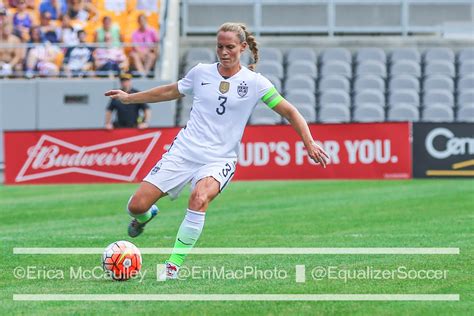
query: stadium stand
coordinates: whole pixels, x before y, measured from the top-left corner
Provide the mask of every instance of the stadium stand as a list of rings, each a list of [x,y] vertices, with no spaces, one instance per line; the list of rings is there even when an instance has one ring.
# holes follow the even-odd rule
[[[430,90],[426,91],[423,95],[423,106],[426,108],[438,103],[449,107],[452,108],[454,107],[454,98],[453,94],[446,90],[440,90]]]
[[[460,122],[474,122],[474,103],[469,103],[471,104],[466,104],[460,107],[457,114],[457,121]]]
[[[391,52],[390,57],[391,63],[393,64],[399,61],[405,60],[407,61],[411,61],[416,63],[420,63],[421,57],[420,53],[419,52],[416,48],[396,48]]]
[[[364,103],[359,105],[354,109],[354,115],[353,120],[356,122],[380,122],[385,120],[385,113],[383,107],[377,104],[368,103]]]
[[[287,64],[289,64],[293,61],[301,60],[305,60],[315,64],[317,63],[317,56],[315,51],[310,47],[298,47],[294,48],[290,48],[286,56],[286,60]]]
[[[382,108],[385,106],[385,96],[383,92],[384,91],[373,89],[363,89],[365,90],[357,91],[354,98],[354,105],[355,107],[359,107],[361,105],[369,103],[372,104],[376,105]]]
[[[423,80],[423,85],[424,91],[428,91],[434,89],[449,90],[447,91],[454,92],[454,82],[452,78],[446,76],[440,75],[434,75],[432,76],[426,76]]]
[[[401,103],[393,106],[389,108],[387,115],[388,120],[391,121],[408,121],[415,122],[419,121],[419,119],[420,115],[418,110],[415,105],[409,104]]]
[[[343,63],[351,64],[352,62],[352,57],[351,53],[348,49],[344,48],[329,48],[324,50],[320,56],[320,62],[323,64],[334,61],[345,62]]]
[[[321,107],[330,106],[328,105],[337,104],[342,105],[348,108],[350,108],[351,103],[349,94],[346,92],[342,90],[334,89],[329,89],[331,90],[326,90],[321,92],[319,103]]]
[[[81,30],[85,31],[88,45],[94,49],[103,45],[106,35],[110,35],[115,47],[125,44],[125,52],[128,59],[132,50],[132,36],[139,28],[139,15],[145,15],[148,27],[147,32],[158,32],[159,28],[161,0],[141,1],[136,0],[122,1],[93,0],[89,1],[75,0],[65,0],[66,5],[59,12],[46,0],[34,0],[27,7],[21,6],[10,6],[11,2],[2,1],[0,8],[1,20],[5,19],[8,23],[1,23],[2,28],[11,24],[12,32],[11,36],[18,37],[27,48],[23,53],[24,68],[11,73],[7,77],[23,77],[27,74],[27,78],[40,77],[65,77],[70,75],[63,66],[63,60],[66,48],[78,43],[77,33]],[[63,52],[52,60],[38,60],[41,67],[46,63],[51,63],[47,70],[38,68],[35,63],[38,58],[30,56],[38,56],[38,47],[47,43],[53,44],[46,48],[63,47]],[[86,75],[91,76],[100,75],[100,71],[93,69]],[[107,70],[105,74],[117,76],[117,72]],[[31,37],[39,28],[40,37]],[[134,73],[135,69],[128,67],[121,71],[130,71]],[[157,41],[148,43],[154,46]]]
[[[324,59],[323,58],[322,64],[322,68],[321,75],[324,76],[332,75],[333,74],[345,76],[345,77],[350,78],[352,77],[352,71],[351,64],[345,61],[333,60],[324,61]]]
[[[418,92],[420,91],[420,84],[419,79],[418,81],[416,77],[409,75],[395,75],[390,78],[388,86],[388,89],[391,91],[397,90],[404,89],[414,90]]]
[[[422,114],[422,121],[427,122],[450,122],[454,121],[454,113],[452,108],[443,104],[438,104],[434,103],[436,104],[432,104],[428,107],[423,109]]]
[[[282,88],[282,81],[277,77],[273,75],[266,75],[266,77],[275,87],[278,91],[283,91]]]
[[[294,60],[288,65],[287,72],[287,76],[304,75],[306,75],[312,78],[317,78],[317,69],[316,64],[310,61],[306,60]]]
[[[259,57],[261,62],[269,61],[273,61],[278,63],[281,64],[283,63],[283,55],[281,51],[277,48],[267,47],[262,47],[259,51]]]
[[[415,77],[420,78],[421,76],[421,68],[420,64],[414,61],[408,60],[399,60],[397,61],[392,63],[391,66],[391,76],[402,75],[411,75]]]
[[[337,103],[333,104],[328,104],[322,107],[321,107],[319,115],[319,121],[323,123],[341,123],[350,121],[350,109],[344,104],[340,104]]]
[[[295,89],[285,94],[285,99],[294,104],[310,104],[314,107],[316,107],[316,100],[315,95],[311,91],[300,89]]]
[[[348,93],[350,92],[350,82],[348,78],[344,76],[340,75],[329,75],[322,77],[319,82],[319,90],[322,91],[330,90],[332,89],[341,90]]]
[[[402,120],[443,122],[460,121],[463,113],[469,116],[474,99],[474,50],[470,48],[462,48],[457,51],[448,47],[406,48],[388,48],[366,46],[350,50],[342,47],[318,49],[307,46],[283,48],[271,47],[264,49],[266,55],[257,66],[257,71],[267,76],[289,101],[299,107],[309,122],[339,122],[352,121],[361,122],[398,121]],[[265,111],[254,115],[249,124],[279,124],[280,120],[271,118]],[[216,57],[213,52],[207,51],[208,61]],[[313,105],[310,111],[308,105]]]
[[[373,75],[378,76],[382,78],[386,78],[387,75],[386,64],[376,60],[365,60],[358,63],[356,70],[356,75],[358,76],[369,75]]]
[[[314,94],[316,93],[316,87],[315,80],[309,76],[301,74],[290,76],[289,74],[285,82],[285,92],[288,93],[293,90],[298,89],[302,89],[310,92]]]
[[[260,72],[264,75],[271,75],[276,77],[281,80],[283,79],[284,75],[284,70],[282,64],[277,61],[273,60],[268,60],[266,61],[258,62],[256,71]]]
[[[362,63],[366,61],[373,61],[378,62],[383,65],[385,65],[387,61],[387,57],[385,52],[383,49],[375,47],[369,47],[367,48],[361,48],[357,51],[356,58],[356,62],[358,63]]]
[[[281,117],[276,113],[272,110],[267,107],[263,104],[257,104],[257,106],[254,111],[250,118],[250,123],[254,125],[269,125],[280,124],[281,122]]]
[[[362,76],[358,76],[355,78],[354,85],[354,91],[357,92],[369,89],[374,90],[380,91],[384,93],[385,91],[385,81],[381,78],[375,75],[366,75]]]
[[[303,117],[307,122],[312,123],[316,122],[316,112],[314,104],[306,103],[298,103],[296,107]]]
[[[461,107],[468,104],[474,104],[474,86],[473,89],[471,89],[465,90],[460,92],[458,96],[458,106]]]

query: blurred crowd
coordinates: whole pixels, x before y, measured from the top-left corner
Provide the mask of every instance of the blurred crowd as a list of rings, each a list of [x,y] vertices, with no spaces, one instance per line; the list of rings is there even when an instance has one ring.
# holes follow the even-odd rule
[[[0,77],[90,77],[94,76],[105,77],[113,77],[125,72],[130,73],[137,77],[148,77],[153,76],[155,64],[159,56],[159,19],[158,12],[159,0],[0,0]]]

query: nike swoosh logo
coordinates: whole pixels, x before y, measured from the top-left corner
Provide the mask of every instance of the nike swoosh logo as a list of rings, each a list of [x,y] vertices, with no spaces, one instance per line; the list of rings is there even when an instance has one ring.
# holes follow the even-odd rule
[[[201,84],[202,86],[210,84],[211,83],[205,82],[201,82]]]
[[[127,249],[127,250],[123,252],[123,253],[120,257],[117,263],[120,263],[125,257],[125,256],[133,254],[132,253],[132,251]]]
[[[186,243],[179,239],[181,238],[178,238],[178,240],[178,241],[185,245],[191,246],[193,244],[191,243]]]

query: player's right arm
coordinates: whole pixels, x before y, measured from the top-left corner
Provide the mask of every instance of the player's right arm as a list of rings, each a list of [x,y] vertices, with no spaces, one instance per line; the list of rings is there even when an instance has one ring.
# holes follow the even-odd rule
[[[111,90],[106,92],[105,95],[118,100],[125,104],[147,103],[151,103],[174,100],[179,98],[182,96],[178,89],[178,83],[173,83],[171,84],[165,85],[150,89],[145,91],[129,94],[121,90]]]

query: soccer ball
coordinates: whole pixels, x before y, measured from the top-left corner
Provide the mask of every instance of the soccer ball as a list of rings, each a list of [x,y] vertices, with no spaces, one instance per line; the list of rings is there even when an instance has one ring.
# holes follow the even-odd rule
[[[102,262],[103,268],[110,277],[115,280],[123,281],[138,275],[142,264],[141,254],[138,248],[130,242],[121,240],[123,241],[117,241],[109,245],[105,250],[102,257]]]

